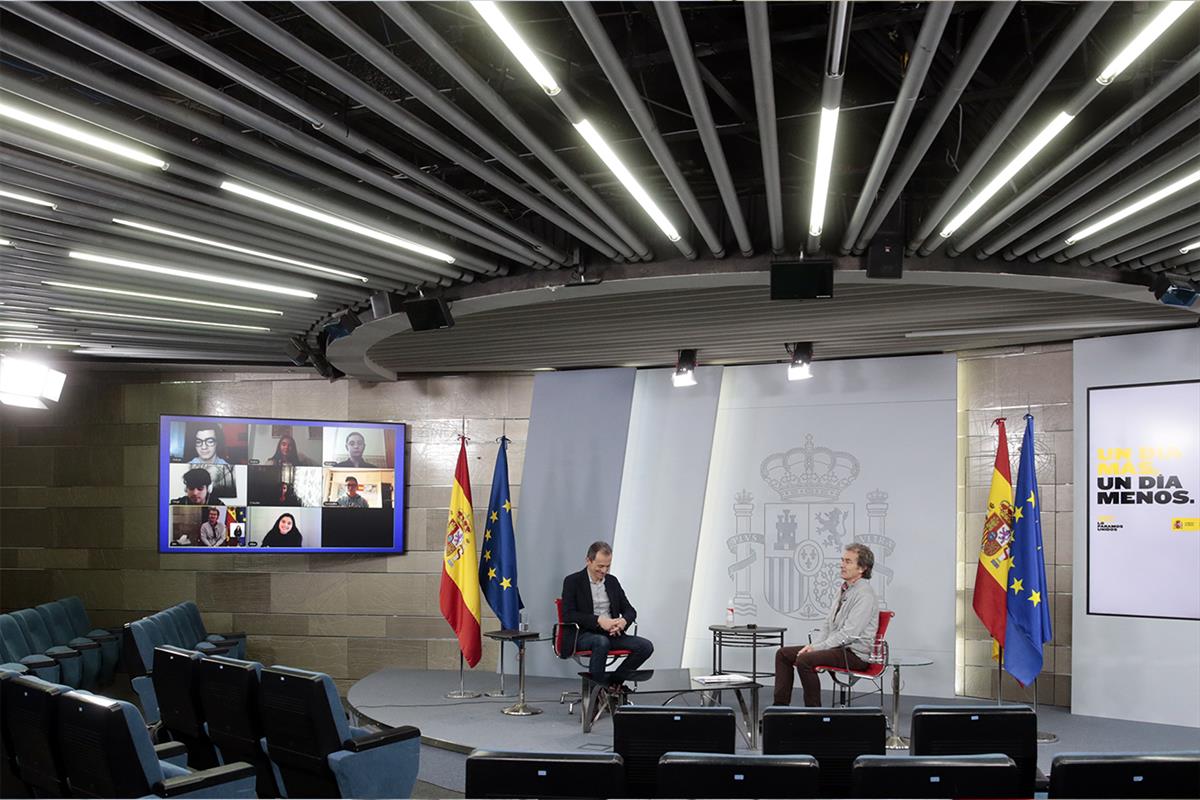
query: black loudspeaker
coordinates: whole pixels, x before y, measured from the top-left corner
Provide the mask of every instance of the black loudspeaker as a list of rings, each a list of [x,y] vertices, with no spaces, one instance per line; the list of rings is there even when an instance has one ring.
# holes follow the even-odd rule
[[[866,274],[868,278],[877,279],[898,279],[902,277],[904,250],[903,236],[890,233],[877,235],[870,243],[866,259]]]
[[[370,300],[373,317],[377,320],[400,313],[403,309],[403,300],[399,294],[392,292],[377,292],[371,296]]]
[[[833,298],[833,262],[829,260],[810,259],[801,261],[771,264],[770,300],[791,300]]]
[[[404,310],[408,317],[412,331],[421,331],[454,327],[454,322],[446,301],[440,298],[423,298],[409,301],[404,304]]]

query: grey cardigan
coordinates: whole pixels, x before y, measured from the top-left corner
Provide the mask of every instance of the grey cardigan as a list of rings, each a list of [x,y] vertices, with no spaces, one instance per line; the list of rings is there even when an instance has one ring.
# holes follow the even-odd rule
[[[841,609],[837,609],[839,591],[836,592],[825,620],[811,645],[814,650],[820,650],[847,647],[866,661],[870,654],[878,627],[879,602],[868,579],[861,578],[847,589]]]

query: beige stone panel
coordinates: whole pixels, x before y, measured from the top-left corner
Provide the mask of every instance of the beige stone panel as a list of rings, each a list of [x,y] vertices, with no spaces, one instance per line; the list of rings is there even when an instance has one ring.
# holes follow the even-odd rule
[[[18,551],[16,567],[27,569],[58,569],[79,570],[86,569],[88,565],[88,551],[81,549],[63,549],[28,548]]]
[[[123,420],[128,423],[157,423],[160,414],[194,414],[198,411],[197,385],[189,383],[152,383],[136,384],[132,383],[123,385]]]
[[[1073,594],[1073,566],[1056,566],[1053,568],[1055,575],[1055,591],[1065,594]]]
[[[1072,431],[1074,426],[1074,420],[1073,415],[1074,411],[1072,402],[1063,402],[1065,403],[1047,404],[1042,406],[1040,412],[1036,416],[1036,423],[1040,430],[1047,432]]]
[[[80,597],[89,613],[94,609],[121,609],[126,607],[125,594],[125,586],[127,582],[120,571],[81,570],[55,571],[50,572],[50,595],[47,599],[76,595]],[[6,574],[5,583],[10,579]]]
[[[309,571],[316,572],[358,573],[367,572],[387,572],[389,557],[382,555],[362,555],[335,553],[328,554],[313,554],[308,557]]]
[[[452,474],[440,479],[437,485],[420,485],[412,483],[408,486],[408,500],[410,508],[437,509],[443,509],[443,518],[448,507],[451,491]]]
[[[173,571],[169,572],[138,570],[129,570],[121,572],[122,580],[125,585],[125,599],[126,605],[138,608],[164,609],[178,603],[196,598],[196,573],[185,571]]]
[[[242,613],[234,612],[232,626],[235,631],[258,635],[286,635],[303,636],[309,633],[309,616],[297,614]]]
[[[420,615],[429,613],[430,598],[426,596],[430,590],[425,576],[409,574],[364,574],[355,576],[348,584],[348,612],[356,614],[407,614]],[[436,588],[431,602],[436,606]]]
[[[239,551],[233,558],[232,567],[238,571],[279,573],[292,572],[308,572],[308,559],[304,553],[286,553],[280,552],[270,555],[261,555],[255,552],[243,553]]]
[[[52,515],[49,508],[24,508],[2,507],[0,511],[0,547],[36,546],[41,547],[55,546],[58,537],[52,527]]]
[[[445,619],[440,616],[402,616],[394,615],[386,617],[386,637],[396,639],[433,639],[452,635],[452,631]]]
[[[1053,643],[1061,645],[1070,645],[1072,641],[1072,596],[1068,594],[1054,594],[1052,611],[1053,617]]]
[[[404,422],[430,416],[431,406],[428,388],[429,379],[418,378],[398,381],[373,383],[357,382],[351,386],[348,397],[348,419]]]
[[[121,546],[126,550],[141,549],[157,550],[158,515],[159,509],[155,507],[125,508],[122,519],[122,529]]]
[[[1060,645],[1055,647],[1056,653],[1056,673],[1060,675],[1067,674],[1072,674],[1072,648],[1069,646]]]
[[[172,552],[159,555],[159,568],[163,570],[223,571],[227,571],[231,568],[233,556],[225,552],[208,553],[202,552]]]
[[[1033,704],[1034,699],[1034,694],[1032,685],[1028,687],[1022,687],[1008,672],[1003,672],[1001,678],[1003,689],[1003,699],[1007,702],[1021,702]]]
[[[462,376],[451,376],[429,381],[428,390],[431,408],[437,409],[438,413],[449,417],[484,418],[509,416],[506,412],[506,379],[503,375],[477,374]]]
[[[463,432],[465,420],[461,418],[430,417],[422,419],[416,419],[411,422],[408,428],[408,439],[411,444],[436,444],[457,445],[460,436]]]
[[[247,653],[250,659],[259,661],[268,666],[284,666],[321,672],[336,678],[349,678],[347,641],[344,637],[282,636],[250,636],[247,641]]]
[[[1074,487],[1072,475],[1065,475],[1060,479],[1060,483],[1057,488],[1056,495],[1057,504],[1056,509],[1059,512],[1070,512],[1074,510]]]
[[[52,485],[61,487],[96,486],[112,486],[125,484],[124,463],[124,448],[117,446],[109,447],[74,447],[58,448],[53,461],[53,474]]]
[[[346,613],[348,609],[347,592],[348,576],[344,574],[306,573],[276,573],[271,576],[271,611],[282,613]]]
[[[507,376],[505,394],[505,404],[504,416],[511,418],[528,418],[531,414],[534,378],[533,374],[512,374]]]
[[[989,408],[998,405],[998,397],[996,389],[996,359],[966,359],[960,358],[958,366],[958,391],[959,401],[962,406],[969,409]]]
[[[428,549],[437,552],[443,551],[446,535],[449,513],[448,508],[429,509],[426,515],[426,523],[425,532]]]
[[[348,409],[349,381],[340,381],[333,383],[321,380],[272,382],[271,387],[272,396],[271,416],[279,418],[325,420],[343,420],[348,418]]]
[[[154,446],[125,446],[124,451],[124,481],[127,486],[158,486],[158,448]]]
[[[1043,555],[1048,573],[1051,569],[1051,565],[1055,563],[1057,558],[1056,514],[1049,512],[1043,512],[1041,516],[1042,530]]]
[[[1056,530],[1056,564],[1069,565],[1074,563],[1074,548],[1073,512],[1057,512],[1055,524]]]
[[[398,640],[387,638],[353,638],[348,641],[348,674],[351,679],[359,679],[382,669],[394,668],[423,669],[427,668],[427,650],[429,642],[422,640]]]
[[[51,584],[51,573],[45,570],[28,570],[6,569],[0,575],[0,605],[6,609],[16,609],[33,606],[56,599]],[[73,576],[86,573],[72,572]]]
[[[1039,704],[1048,705],[1054,705],[1054,676],[1042,676],[1037,682],[1037,700]]]
[[[1071,675],[1056,675],[1054,681],[1055,690],[1054,703],[1056,706],[1071,707]]]
[[[431,546],[426,527],[427,510],[410,508],[406,511],[405,522],[405,546],[406,552],[419,551],[442,548],[441,533]]]
[[[54,484],[55,464],[55,452],[60,448],[40,447],[5,446],[4,457],[0,462],[0,483],[7,486],[45,486]]]
[[[109,549],[90,549],[88,559],[87,568],[104,570],[117,569],[151,570],[159,568],[159,556],[157,552],[150,550],[137,550]]]
[[[450,484],[454,477],[460,446],[456,442],[443,444],[439,443],[413,443],[412,448],[412,457],[409,463],[409,480],[414,485]],[[468,447],[468,468],[471,472],[473,481],[477,481],[483,472],[483,445],[472,442]],[[447,493],[443,502],[448,502],[450,493]],[[490,462],[486,470],[492,469]],[[478,497],[473,490],[473,497]]]
[[[460,648],[457,638],[428,640],[428,669],[435,670],[457,670],[460,662]],[[494,671],[499,655],[499,642],[485,637],[482,641],[481,658],[474,671]]]
[[[993,667],[995,662],[992,659],[992,641],[989,639],[985,640],[967,640],[965,643],[965,663],[969,666],[974,666]]]
[[[387,557],[386,562],[387,571],[395,573],[438,573],[442,570],[443,562],[443,551],[420,551],[408,552],[403,555]]]
[[[226,634],[235,632],[233,624],[233,614],[229,612],[202,612],[201,617],[205,630],[209,633]]]
[[[383,637],[386,632],[386,618],[382,616],[342,615],[314,615],[309,618],[309,633],[313,636],[374,637]]]
[[[967,665],[964,671],[964,694],[969,697],[986,698],[995,698],[995,668]]]
[[[270,608],[272,575],[263,573],[220,572],[201,572],[196,575],[196,601],[200,609],[207,611],[256,612],[267,612]]]
[[[272,382],[265,380],[255,381],[227,381],[202,383],[198,385],[198,405],[200,414],[215,416],[270,417],[272,404]]]

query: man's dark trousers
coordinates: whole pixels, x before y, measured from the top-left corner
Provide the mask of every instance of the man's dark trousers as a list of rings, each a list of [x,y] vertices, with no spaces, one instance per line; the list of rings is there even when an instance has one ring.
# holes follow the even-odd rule
[[[606,633],[595,633],[583,631],[578,634],[576,650],[591,650],[589,669],[592,679],[601,684],[623,682],[652,655],[654,648],[650,640],[635,635],[627,634],[612,637]],[[609,676],[605,671],[610,650],[627,650],[632,651]]]
[[[814,669],[823,666],[832,666],[859,671],[866,670],[869,665],[847,647],[812,651],[800,654],[801,646],[779,648],[776,653],[774,693],[774,705],[790,705],[793,687],[793,674],[799,674],[803,690],[805,707],[817,707],[821,705],[820,677]]]

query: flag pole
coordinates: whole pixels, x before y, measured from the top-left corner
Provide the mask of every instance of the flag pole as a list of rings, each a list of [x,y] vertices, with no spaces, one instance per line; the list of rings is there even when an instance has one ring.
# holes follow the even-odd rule
[[[997,705],[1002,706],[1003,669],[1003,646],[998,645],[997,654]]]
[[[465,658],[460,648],[460,666],[459,670],[460,684],[459,689],[447,693],[445,697],[449,699],[467,699],[480,697],[481,693],[476,691],[465,690]]]

